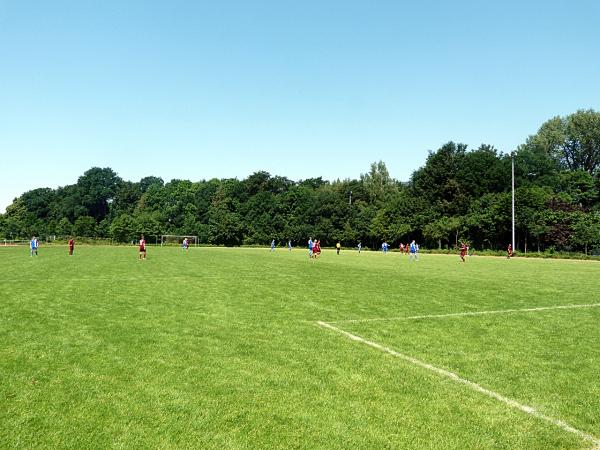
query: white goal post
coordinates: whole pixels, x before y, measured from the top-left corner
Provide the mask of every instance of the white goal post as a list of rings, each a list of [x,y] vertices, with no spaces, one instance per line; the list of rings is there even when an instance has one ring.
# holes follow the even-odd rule
[[[186,237],[189,242],[190,246],[198,246],[198,236],[190,235],[161,235],[161,240],[160,244],[162,248],[163,245],[181,245]]]

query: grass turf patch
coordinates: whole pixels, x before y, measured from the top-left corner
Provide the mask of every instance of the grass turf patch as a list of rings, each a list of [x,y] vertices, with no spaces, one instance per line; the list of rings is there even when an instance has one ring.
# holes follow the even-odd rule
[[[147,262],[137,260],[136,248],[79,247],[70,259],[63,248],[42,248],[38,258],[30,258],[25,248],[2,249],[0,288],[0,438],[2,447],[80,447],[335,448],[580,448],[587,445],[577,437],[436,376],[316,327],[315,320],[381,317],[588,302],[597,285],[600,266],[594,263],[470,258],[467,264],[460,264],[455,257],[424,255],[419,263],[410,263],[403,255],[325,251],[320,260],[310,261],[304,251],[270,253],[262,249],[192,249],[187,255],[178,248],[150,248]],[[407,332],[398,321],[382,335],[382,324],[353,324],[352,328],[406,349],[405,344],[426,356],[477,377],[486,374],[479,363],[467,364],[489,341],[472,326],[417,328]],[[595,431],[596,403],[592,401],[570,416],[570,406],[527,384],[513,386],[515,394],[531,392],[531,399]],[[526,377],[552,377],[553,373],[510,354],[522,344],[509,340],[515,328],[500,325],[492,330],[506,343],[504,354]],[[544,324],[541,335],[522,322],[539,350],[555,322]],[[565,378],[594,375],[581,366],[572,372],[556,368]],[[571,312],[547,314],[565,326],[573,321]],[[496,318],[453,320],[457,324],[503,322]],[[556,338],[556,348],[573,356],[569,342]],[[583,354],[590,357],[597,334],[591,333]],[[584,310],[575,313],[590,324],[597,317]],[[501,372],[489,380],[503,386],[505,377]],[[560,395],[566,399],[575,388],[562,386]],[[444,352],[462,352],[464,358],[446,356]],[[480,343],[474,349],[468,346],[469,339]]]

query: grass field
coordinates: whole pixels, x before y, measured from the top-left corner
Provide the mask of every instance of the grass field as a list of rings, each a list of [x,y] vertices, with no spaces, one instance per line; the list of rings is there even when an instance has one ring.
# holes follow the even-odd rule
[[[135,247],[78,247],[71,258],[64,247],[41,248],[39,257],[30,258],[26,248],[0,248],[0,448],[302,448],[513,449],[594,448],[600,441],[600,262],[472,257],[463,265],[457,256],[422,255],[417,264],[398,254],[325,251],[320,260],[310,261],[304,251],[253,249],[191,249],[187,255],[177,248],[150,248],[147,261],[138,261]]]

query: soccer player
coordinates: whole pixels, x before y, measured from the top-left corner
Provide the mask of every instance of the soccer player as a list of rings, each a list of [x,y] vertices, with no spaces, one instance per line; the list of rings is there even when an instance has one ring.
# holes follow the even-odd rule
[[[292,242],[290,239],[288,242],[288,251],[292,252],[290,251],[292,251]]]
[[[509,244],[507,250],[507,258],[510,259],[513,255],[512,244]]]
[[[404,244],[402,243],[400,243],[399,248],[399,249],[401,256],[404,252]]]
[[[69,255],[72,256],[74,252],[74,240],[72,237],[68,242],[69,251]]]
[[[318,239],[315,239],[313,242],[312,254],[312,258],[316,259],[318,257],[319,251],[319,243]]]
[[[35,253],[36,257],[38,254],[38,250],[39,244],[37,238],[34,236],[33,236],[30,242],[30,256],[33,256]]]
[[[465,260],[465,255],[467,254],[468,248],[465,244],[465,243],[461,241],[460,256],[461,259],[464,264]]]
[[[308,241],[309,258],[312,258],[313,254],[313,248],[314,244],[312,238],[310,237]]]
[[[362,245],[360,241],[359,242],[357,248],[358,248],[358,252],[359,254],[361,253]]]
[[[418,246],[415,241],[416,240],[413,240],[410,245],[410,251],[409,260],[415,259],[413,260],[418,261]]]
[[[187,237],[183,239],[182,248],[187,252],[189,249],[189,241]]]
[[[144,236],[142,233],[141,238],[139,241],[139,259],[142,260],[140,259],[146,260],[146,242],[144,238]]]
[[[270,250],[271,252],[275,251],[275,239],[273,239],[271,243],[271,247]]]
[[[336,250],[338,256],[340,253],[341,247],[341,243],[338,241],[336,245]]]

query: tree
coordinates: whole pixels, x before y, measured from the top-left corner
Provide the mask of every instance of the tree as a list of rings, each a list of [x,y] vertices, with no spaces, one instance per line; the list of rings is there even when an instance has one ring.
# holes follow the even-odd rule
[[[573,223],[575,219],[581,211],[580,207],[571,203],[566,199],[559,196],[553,196],[547,203],[547,222],[548,230],[546,234],[546,240],[551,245],[563,249],[567,249],[572,242],[571,237],[573,233]]]
[[[511,181],[510,160],[499,154],[493,146],[482,144],[480,147],[472,151],[466,152],[460,163],[458,175],[458,182],[461,187],[462,193],[471,200],[475,198],[478,198],[487,193],[497,193],[507,191],[510,187]]]
[[[135,209],[139,202],[142,195],[142,191],[139,184],[126,181],[120,184],[115,194],[111,207],[112,216],[126,212],[131,214]]]
[[[95,235],[96,222],[94,218],[90,216],[79,216],[73,225],[72,231],[76,236],[85,237],[94,237]]]
[[[119,242],[130,242],[133,240],[135,240],[138,234],[137,230],[138,226],[136,222],[133,217],[127,214],[122,214],[113,220],[109,228],[109,232],[112,238]]]
[[[517,229],[524,238],[524,251],[527,252],[529,236],[533,237],[537,244],[537,250],[540,251],[540,246],[542,239],[549,230],[547,224],[551,222],[547,207],[552,197],[552,190],[546,187],[542,187],[535,185],[527,185],[519,187],[516,191],[516,197],[515,202],[517,206],[515,219]]]
[[[592,206],[598,199],[598,190],[595,184],[594,178],[587,172],[580,170],[575,170],[573,171],[565,171],[559,174],[559,185],[557,191],[567,194],[571,202],[585,208]]]
[[[423,197],[429,204],[434,206],[442,215],[456,215],[463,214],[468,210],[469,199],[460,178],[464,176],[462,172],[467,146],[463,144],[457,144],[453,142],[448,142],[435,152],[430,152],[426,161],[425,166],[414,172],[410,183],[414,196]]]
[[[384,162],[380,161],[376,163],[372,163],[369,172],[365,174],[361,174],[361,180],[369,199],[373,203],[383,203],[396,189],[396,183],[391,177]]]
[[[208,227],[209,241],[214,244],[237,245],[241,245],[243,238],[243,233],[242,224],[239,215],[236,211],[236,206],[232,196],[231,183],[225,183],[220,186],[215,195],[208,213]]]
[[[442,248],[442,242],[445,241],[457,247],[459,233],[461,226],[461,221],[459,217],[441,217],[441,218],[426,225],[423,229],[423,234],[426,240],[437,241],[439,250]]]
[[[483,247],[495,248],[504,247],[504,242],[508,241],[511,219],[510,221],[511,201],[510,193],[500,193],[498,194],[487,194],[472,203],[469,213],[465,218],[465,224],[469,232],[469,236],[472,242],[477,245]]]
[[[59,236],[64,237],[71,235],[73,230],[72,225],[66,217],[63,217],[58,223],[57,227],[56,228],[56,232]]]
[[[596,213],[592,214],[582,214],[578,215],[573,224],[573,234],[571,238],[572,242],[576,245],[582,245],[584,248],[584,252],[587,256],[588,250],[588,246],[600,244],[600,213]]]
[[[156,216],[156,214],[148,213],[144,213],[135,217],[134,221],[135,227],[135,235],[143,234],[146,236],[157,236],[162,234],[162,227],[160,222]]]
[[[27,211],[38,219],[46,220],[50,218],[52,210],[52,206],[55,200],[55,190],[48,188],[41,188],[26,192],[20,197],[23,205]]]
[[[6,238],[12,239],[28,237],[34,234],[39,234],[35,226],[35,217],[31,214],[28,213],[23,201],[21,198],[17,198],[6,208],[6,212],[4,216],[4,231]]]
[[[600,113],[590,109],[588,110],[580,110],[575,113],[565,117],[554,117],[543,124],[537,133],[529,138],[526,145],[543,151],[554,159],[563,167],[569,170],[582,170],[594,175],[600,167]]]
[[[153,176],[149,176],[142,178],[139,183],[139,186],[142,193],[146,192],[150,186],[155,186],[161,188],[164,186],[164,182],[162,178]]]
[[[122,181],[112,169],[95,167],[85,172],[78,180],[77,187],[81,195],[82,204],[87,208],[87,215],[94,217],[97,221],[101,220],[108,214],[109,204],[113,199],[117,192],[118,188]]]

